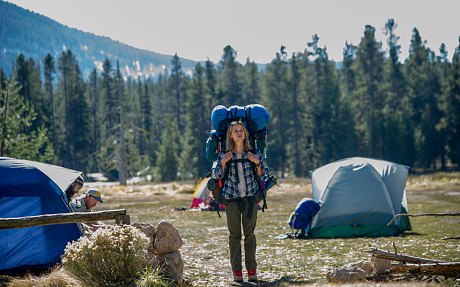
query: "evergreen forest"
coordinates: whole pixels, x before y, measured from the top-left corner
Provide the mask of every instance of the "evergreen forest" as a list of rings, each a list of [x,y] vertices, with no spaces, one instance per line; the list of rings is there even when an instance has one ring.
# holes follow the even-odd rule
[[[249,59],[243,64],[236,61],[236,51],[230,46],[224,47],[221,59],[217,64],[209,61],[197,63],[191,76],[183,71],[180,58],[176,53],[167,70],[154,79],[123,78],[118,63],[106,59],[101,70],[94,68],[88,78],[84,78],[77,57],[68,49],[55,58],[49,54],[39,62],[20,53],[12,64],[10,76],[0,69],[0,128],[2,156],[28,159],[51,163],[87,173],[101,172],[111,181],[118,180],[124,185],[129,177],[140,176],[159,182],[204,177],[212,165],[205,158],[205,144],[211,128],[211,112],[216,105],[244,105],[256,103],[264,105],[271,114],[266,164],[277,177],[308,177],[310,171],[330,162],[352,156],[374,157],[407,165],[415,171],[456,168],[460,161],[460,42],[453,55],[448,55],[444,44],[436,51],[428,47],[417,29],[413,29],[407,58],[403,62],[399,57],[401,50],[395,30],[397,24],[391,19],[385,23],[386,40],[389,48],[386,52],[375,38],[375,28],[367,24],[359,45],[345,43],[341,65],[329,59],[326,47],[320,46],[318,36],[314,35],[304,50],[288,56],[283,45],[268,65],[263,69]]]

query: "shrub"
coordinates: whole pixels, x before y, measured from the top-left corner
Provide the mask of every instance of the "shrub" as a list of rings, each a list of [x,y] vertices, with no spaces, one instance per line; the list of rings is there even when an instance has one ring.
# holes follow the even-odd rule
[[[171,278],[167,275],[165,270],[158,266],[154,266],[147,268],[142,274],[141,278],[136,282],[136,286],[139,287],[165,287],[174,286],[176,285]]]
[[[147,249],[149,242],[148,238],[138,229],[128,225],[118,226],[114,225],[98,229],[95,233],[88,237],[82,237],[77,241],[67,245],[62,260],[63,266],[73,275],[89,286],[135,286],[136,278],[140,272],[147,264],[146,259]]]

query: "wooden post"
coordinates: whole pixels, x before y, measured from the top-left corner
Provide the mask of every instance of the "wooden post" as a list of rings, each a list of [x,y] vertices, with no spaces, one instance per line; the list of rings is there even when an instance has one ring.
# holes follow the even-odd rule
[[[130,225],[130,216],[128,215],[117,215],[116,214],[115,219],[116,224],[121,225]]]
[[[416,273],[420,272],[425,273],[445,276],[452,277],[458,276],[460,273],[460,263],[456,262],[448,263],[441,263],[419,264],[408,264],[404,265],[394,264],[392,265],[392,269],[393,273],[402,273],[409,272]]]
[[[34,216],[23,217],[13,218],[0,218],[0,229],[13,229],[30,227],[48,225],[56,224],[73,223],[77,223],[106,220],[114,220],[118,216],[125,216],[125,219],[123,220],[124,224],[130,224],[129,217],[126,213],[126,209],[121,209],[117,210],[111,210],[92,212],[79,212],[71,213],[49,214]]]

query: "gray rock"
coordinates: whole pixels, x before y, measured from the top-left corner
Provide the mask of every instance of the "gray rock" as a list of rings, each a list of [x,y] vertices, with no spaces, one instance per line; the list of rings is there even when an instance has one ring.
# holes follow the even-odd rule
[[[360,268],[366,272],[366,275],[371,275],[373,272],[373,266],[371,262],[367,261],[358,261],[360,262],[351,263],[344,266],[351,267],[356,267]]]
[[[174,252],[166,254],[164,256],[166,267],[167,272],[170,274],[179,285],[180,286],[182,286],[183,279],[183,275],[184,261],[181,256],[180,252],[176,251],[178,252]]]
[[[334,268],[333,270],[328,272],[326,276],[328,281],[328,282],[337,283],[346,283],[358,281],[365,281],[366,272],[362,269],[357,267],[350,267],[344,266],[342,267]]]
[[[181,238],[177,229],[170,223],[166,221],[161,221],[156,228],[156,235],[154,243],[154,253],[162,255],[164,254],[178,251],[179,249],[184,243]]]

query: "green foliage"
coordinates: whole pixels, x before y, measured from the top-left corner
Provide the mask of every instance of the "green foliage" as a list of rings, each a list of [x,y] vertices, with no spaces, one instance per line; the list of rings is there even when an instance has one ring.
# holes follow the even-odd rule
[[[172,181],[177,178],[179,149],[178,144],[179,140],[178,135],[178,130],[175,121],[168,117],[166,120],[166,126],[162,136],[162,141],[160,146],[157,152],[157,161],[156,163],[157,173],[160,181]]]
[[[172,280],[165,275],[165,271],[163,270],[159,267],[149,267],[141,273],[141,278],[136,281],[136,287],[163,287],[176,286],[177,284]]]
[[[5,83],[5,89],[0,88],[0,97],[1,101],[0,112],[1,118],[0,122],[1,134],[0,134],[3,150],[3,156],[48,162],[53,158],[53,149],[46,135],[47,130],[42,126],[34,130],[31,130],[32,123],[36,116],[36,113],[29,103],[24,103],[23,97],[19,94],[20,86],[17,86],[15,80],[11,79]]]
[[[203,177],[211,165],[205,159],[205,142],[209,133],[211,111],[218,104],[229,106],[256,103],[266,106],[271,116],[266,164],[281,176],[308,176],[310,170],[332,161],[351,156],[377,157],[424,169],[456,167],[460,162],[459,141],[458,48],[450,63],[445,45],[441,45],[438,56],[427,47],[418,30],[414,28],[408,58],[402,63],[399,58],[401,48],[396,31],[397,25],[391,18],[384,25],[389,51],[385,53],[376,39],[376,28],[366,25],[361,42],[356,45],[345,43],[342,63],[335,63],[329,59],[326,47],[320,47],[318,35],[314,35],[304,51],[287,55],[286,47],[282,46],[271,62],[263,67],[247,59],[244,66],[236,61],[237,51],[228,45],[224,47],[221,59],[216,65],[208,59],[204,64],[198,64],[191,75],[184,72],[183,63],[190,64],[175,54],[168,66],[154,78],[121,79],[114,71],[111,58],[99,61],[87,80],[83,78],[79,63],[86,63],[87,59],[67,49],[58,56],[56,68],[51,52],[43,59],[44,85],[43,89],[38,62],[19,54],[13,63],[13,77],[22,85],[18,92],[24,103],[22,113],[31,116],[19,131],[29,136],[16,139],[15,156],[29,156],[30,149],[38,149],[45,159],[52,157],[45,144],[46,133],[56,152],[52,162],[87,172],[102,172],[111,180],[117,180],[121,153],[121,131],[123,135],[125,162],[128,176],[151,176],[160,181]],[[3,91],[6,75],[0,70]],[[29,147],[30,139],[43,145]],[[8,152],[12,153],[13,144],[10,140]],[[123,124],[121,128],[120,108],[122,112]]]

